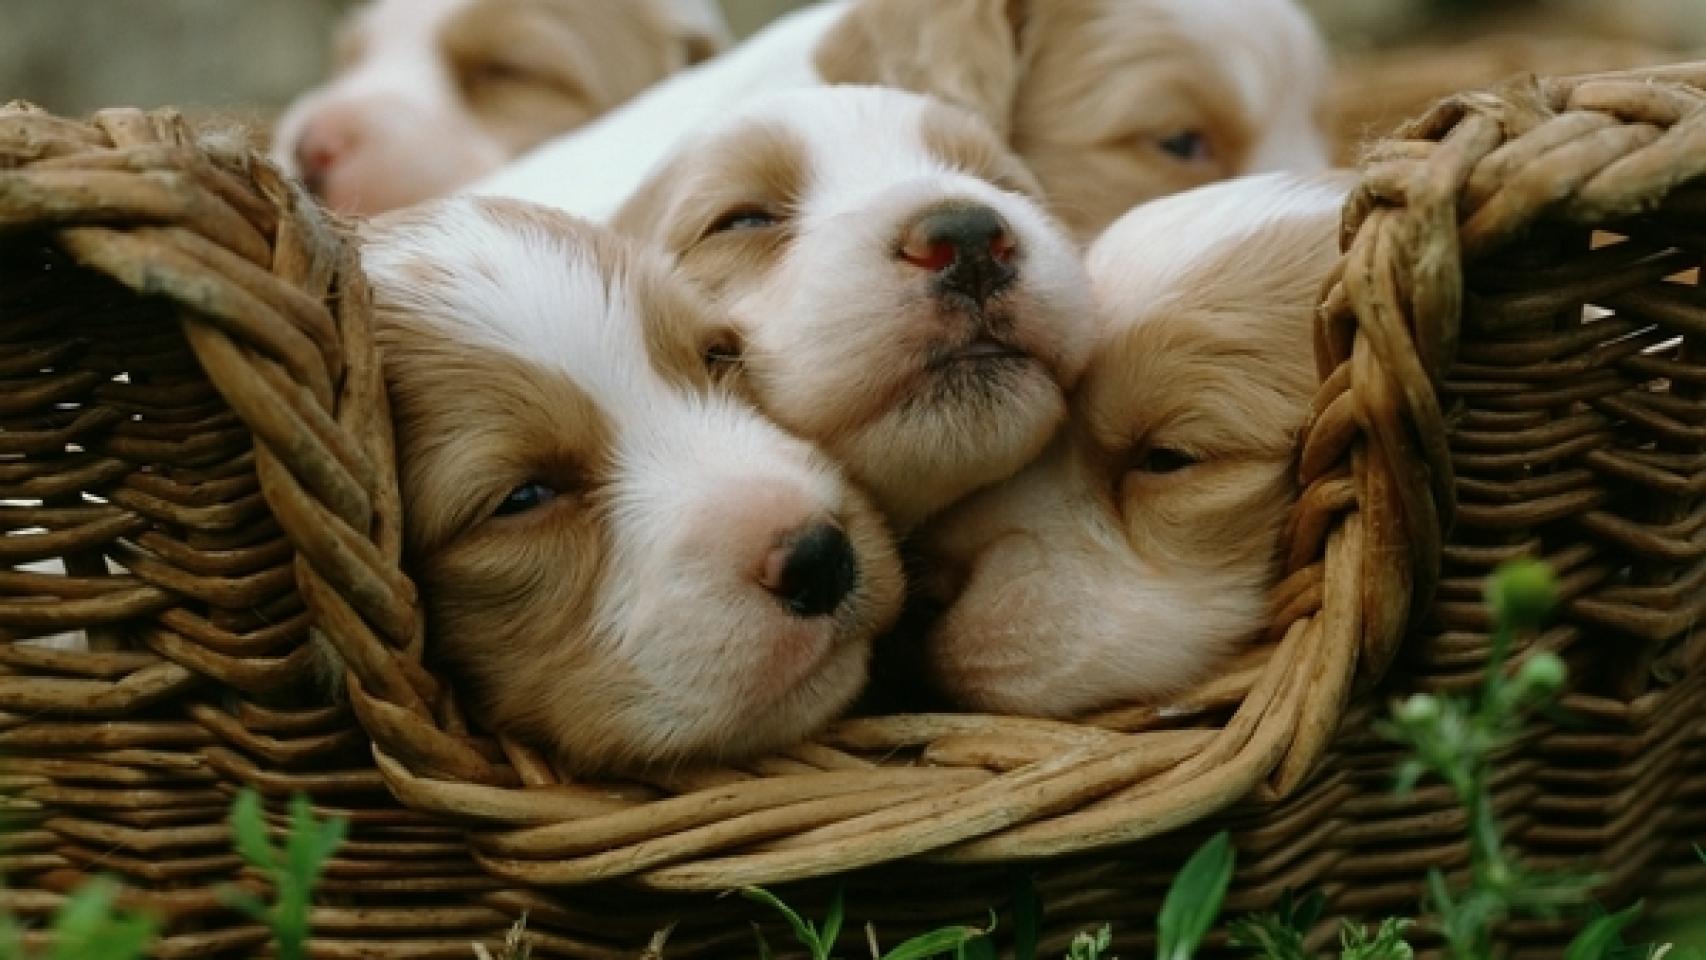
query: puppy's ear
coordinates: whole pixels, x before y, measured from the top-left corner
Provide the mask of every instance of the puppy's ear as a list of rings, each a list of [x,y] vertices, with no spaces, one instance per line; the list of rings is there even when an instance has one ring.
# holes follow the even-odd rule
[[[978,113],[1004,138],[1008,135],[1022,64],[1020,39],[1029,0],[860,0],[820,42],[814,56],[817,69],[826,82],[883,85],[922,93]]]
[[[727,48],[732,38],[727,22],[720,8],[713,0],[658,0],[654,5],[670,24],[685,59],[683,66],[690,66],[709,60]]]

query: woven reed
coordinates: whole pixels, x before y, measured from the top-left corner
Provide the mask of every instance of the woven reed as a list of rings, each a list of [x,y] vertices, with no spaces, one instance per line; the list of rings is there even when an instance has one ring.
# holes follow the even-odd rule
[[[423,671],[412,595],[396,564],[396,500],[359,272],[334,232],[242,153],[201,145],[173,118],[108,113],[87,126],[14,110],[0,116],[0,499],[42,504],[1,508],[0,628],[7,639],[88,627],[100,652],[67,654],[13,643],[0,648],[0,735],[16,833],[0,865],[17,886],[9,902],[35,915],[93,869],[117,871],[169,918],[160,956],[243,954],[260,933],[219,907],[211,889],[237,870],[219,819],[235,785],[253,784],[275,799],[298,789],[354,824],[315,914],[319,957],[458,957],[526,910],[544,956],[632,956],[656,927],[679,920],[670,956],[747,953],[749,909],[712,892],[760,882],[813,909],[835,877],[891,942],[926,919],[977,918],[1006,899],[1014,863],[1034,873],[1048,908],[1048,946],[1088,923],[1116,922],[1121,951],[1139,950],[1167,879],[1205,831],[1231,825],[1241,856],[1231,908],[1268,907],[1285,887],[1321,888],[1349,914],[1414,911],[1425,869],[1466,864],[1462,822],[1443,788],[1390,796],[1394,750],[1366,732],[1387,686],[1451,691],[1472,685],[1487,647],[1479,582],[1505,556],[1539,554],[1562,571],[1567,601],[1559,623],[1518,652],[1558,650],[1580,681],[1565,703],[1588,727],[1539,726],[1510,752],[1494,790],[1514,844],[1533,861],[1603,867],[1607,902],[1701,888],[1686,840],[1706,831],[1706,413],[1698,215],[1706,199],[1706,64],[1639,76],[1524,83],[1449,100],[1375,151],[1346,215],[1344,262],[1329,286],[1316,341],[1324,382],[1299,451],[1302,484],[1271,636],[1211,685],[1166,710],[1130,707],[1074,724],[945,714],[853,719],[781,757],[649,783],[568,783],[529,748],[472,733],[449,692]],[[312,706],[313,624],[348,664],[348,709]],[[1554,956],[1561,926],[1529,923],[1504,931],[1516,955]],[[17,563],[58,557],[71,577],[19,573]]]

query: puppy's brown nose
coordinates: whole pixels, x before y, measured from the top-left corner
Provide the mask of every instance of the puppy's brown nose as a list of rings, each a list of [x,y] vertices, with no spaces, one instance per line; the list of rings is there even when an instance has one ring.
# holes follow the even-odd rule
[[[838,526],[823,522],[811,525],[775,549],[767,559],[761,577],[761,583],[797,616],[808,619],[831,614],[857,585],[859,577],[858,560],[850,540]]]
[[[1017,243],[1010,228],[997,212],[987,206],[964,202],[939,205],[926,210],[903,231],[899,251],[900,258],[917,267],[937,274],[940,292],[967,297],[980,306],[1013,282],[1018,272],[1013,263],[1017,253]]]

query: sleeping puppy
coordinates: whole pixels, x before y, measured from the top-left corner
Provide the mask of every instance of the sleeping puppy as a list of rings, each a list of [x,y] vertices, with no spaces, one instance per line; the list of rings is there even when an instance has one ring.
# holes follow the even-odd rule
[[[788,88],[829,83],[879,84],[928,94],[981,114],[1035,172],[1053,210],[1078,235],[1088,239],[1137,202],[1233,175],[1279,169],[1307,171],[1324,168],[1327,149],[1315,115],[1326,92],[1326,47],[1296,0],[839,0],[789,14],[723,57],[672,77],[594,125],[556,139],[473,187],[477,192],[533,200],[605,221],[690,133],[754,99]]]
[[[1296,493],[1293,477],[1294,444],[1316,384],[1310,327],[1323,282],[1335,261],[1340,207],[1353,182],[1347,175],[1280,175],[1233,180],[1146,204],[1120,219],[1090,250],[1089,266],[1104,325],[1087,371],[1074,396],[1070,425],[1038,461],[1010,481],[962,504],[921,533],[930,596],[951,601],[928,636],[932,679],[957,703],[980,710],[1041,716],[1071,716],[1114,705],[1157,701],[1199,682],[1265,622],[1267,593],[1276,575],[1278,537]]]
[[[726,375],[739,343],[719,315],[698,304],[662,260],[559,213],[512,202],[454,199],[388,215],[368,226],[363,262],[374,285],[378,330],[396,423],[408,558],[426,604],[431,654],[458,678],[487,726],[547,746],[573,771],[622,771],[658,764],[737,759],[796,741],[844,709],[865,679],[871,641],[896,616],[902,583],[895,552],[878,514],[817,450],[764,420]]]
[[[323,86],[300,97],[281,118],[274,135],[274,159],[341,213],[374,213],[448,193],[555,134],[578,127],[680,68],[708,57],[721,45],[723,26],[711,0],[372,0],[357,11],[336,39],[334,76]]]
[[[1325,44],[1308,15],[1292,0],[931,0],[860,0],[819,45],[814,58],[820,77],[831,83],[880,83],[924,92],[979,112],[1001,132],[1038,178],[1053,210],[1078,236],[1089,239],[1137,203],[1227,177],[1269,171],[1317,172],[1327,165],[1327,146],[1317,118],[1327,92],[1328,62]]]
[[[1074,246],[1041,207],[1034,179],[989,128],[972,115],[922,96],[884,87],[807,87],[758,101],[690,141],[617,215],[617,228],[662,245],[733,317],[747,346],[742,369],[764,410],[786,428],[817,443],[842,463],[902,532],[972,491],[1013,473],[1039,452],[1064,418],[1064,395],[1086,360],[1092,321],[1086,277]]]

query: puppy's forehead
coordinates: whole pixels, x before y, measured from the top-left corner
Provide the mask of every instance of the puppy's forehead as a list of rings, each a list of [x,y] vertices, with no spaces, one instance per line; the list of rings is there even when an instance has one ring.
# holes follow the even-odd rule
[[[725,135],[739,139],[746,131],[765,130],[783,133],[799,147],[812,193],[849,196],[893,182],[948,169],[948,162],[928,145],[925,134],[928,116],[933,109],[946,109],[925,97],[894,89],[848,85],[804,88],[770,95],[749,106]]]
[[[478,198],[453,198],[376,220],[364,251],[364,266],[385,288],[390,305],[472,347],[503,353],[568,377],[596,403],[614,413],[630,409],[680,380],[681,352],[665,349],[695,336],[681,326],[690,319],[665,291],[663,266],[641,251],[565,214],[519,202]]]
[[[1353,181],[1345,174],[1303,176],[1282,173],[1251,176],[1205,186],[1139,205],[1108,228],[1089,250],[1087,264],[1097,301],[1106,319],[1108,335],[1156,316],[1156,305],[1199,293],[1212,296],[1225,291],[1210,277],[1201,277],[1204,267],[1284,223],[1315,222],[1335,217]],[[1192,279],[1204,279],[1205,284],[1190,283]],[[1262,277],[1245,278],[1258,284]]]

